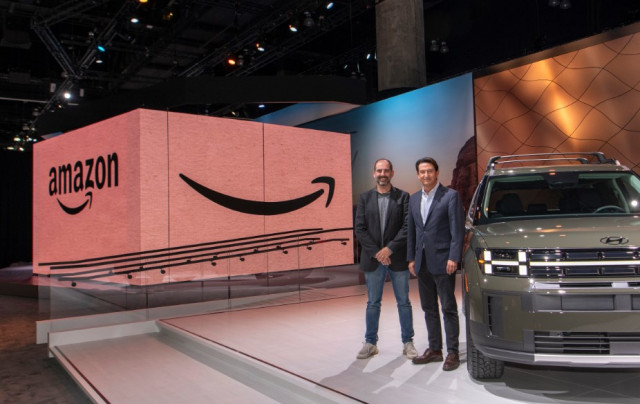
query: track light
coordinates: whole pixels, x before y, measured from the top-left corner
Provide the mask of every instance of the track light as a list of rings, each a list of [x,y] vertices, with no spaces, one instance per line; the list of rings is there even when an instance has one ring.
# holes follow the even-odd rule
[[[298,32],[297,23],[290,23],[288,26],[289,30],[292,32]]]
[[[444,54],[449,52],[449,48],[446,42],[444,41],[442,41],[440,47],[440,52]]]
[[[436,40],[431,40],[431,43],[429,49],[432,52],[438,52],[440,50],[439,47],[439,46]]]
[[[262,41],[257,41],[255,45],[256,49],[260,52],[264,52],[265,51],[264,42]]]

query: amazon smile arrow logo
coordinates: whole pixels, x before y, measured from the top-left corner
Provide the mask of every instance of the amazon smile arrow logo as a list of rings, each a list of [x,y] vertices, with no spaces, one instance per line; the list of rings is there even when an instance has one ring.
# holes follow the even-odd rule
[[[84,196],[88,198],[82,204],[76,207],[71,207],[64,205],[58,198],[57,201],[59,205],[63,210],[65,212],[68,214],[73,215],[80,213],[87,205],[91,208],[92,197],[93,195],[91,191],[90,191],[85,194],[86,195]]]
[[[180,178],[196,191],[206,198],[217,204],[229,209],[244,213],[256,215],[277,215],[291,212],[302,208],[310,204],[324,194],[324,189],[320,189],[310,194],[294,199],[282,201],[276,201],[272,202],[247,200],[220,193],[202,185],[182,174],[179,174]],[[322,176],[314,179],[310,183],[326,183],[329,188],[325,207],[328,207],[332,199],[335,185],[335,180],[331,177]]]

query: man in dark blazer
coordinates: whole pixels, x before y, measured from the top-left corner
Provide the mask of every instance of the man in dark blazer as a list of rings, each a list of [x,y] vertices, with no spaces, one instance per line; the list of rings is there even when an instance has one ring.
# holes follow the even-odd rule
[[[360,267],[365,273],[368,298],[366,312],[366,324],[365,341],[357,356],[358,359],[366,359],[378,353],[377,342],[381,302],[385,280],[389,274],[395,295],[400,322],[404,355],[411,359],[418,355],[412,342],[414,337],[412,309],[409,297],[409,274],[406,257],[406,218],[408,210],[409,194],[390,185],[394,173],[392,163],[386,159],[380,159],[375,162],[373,176],[376,182],[376,187],[360,195],[357,207],[355,221],[355,234],[361,246]]]
[[[438,183],[439,166],[434,158],[425,157],[415,163],[418,178],[422,184],[422,190],[410,196],[407,226],[407,256],[410,273],[418,277],[418,283],[421,305],[424,312],[428,335],[428,349],[421,355],[414,358],[412,363],[419,364],[442,361],[442,335],[438,303],[439,296],[443,314],[448,355],[443,365],[444,370],[455,370],[459,365],[458,343],[459,335],[459,325],[458,312],[455,294],[455,273],[461,258],[464,236],[464,210],[458,192]]]

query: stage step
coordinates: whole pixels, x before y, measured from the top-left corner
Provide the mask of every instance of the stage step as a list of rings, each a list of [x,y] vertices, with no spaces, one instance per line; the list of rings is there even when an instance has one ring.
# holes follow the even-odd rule
[[[241,402],[262,403],[353,403],[352,399],[292,374],[235,351],[229,349],[158,320],[134,324],[100,327],[89,330],[65,331],[60,335],[50,334],[50,351],[85,391],[95,403],[173,403],[178,402],[201,403],[237,403]]]

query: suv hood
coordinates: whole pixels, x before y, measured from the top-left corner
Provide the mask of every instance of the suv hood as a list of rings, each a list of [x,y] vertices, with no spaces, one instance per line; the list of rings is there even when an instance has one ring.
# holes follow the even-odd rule
[[[557,217],[550,219],[518,220],[475,226],[476,234],[482,238],[485,245],[478,247],[493,248],[603,248],[638,247],[640,243],[640,216],[610,217],[581,217],[575,218]],[[607,238],[616,239],[611,241],[606,243]]]

